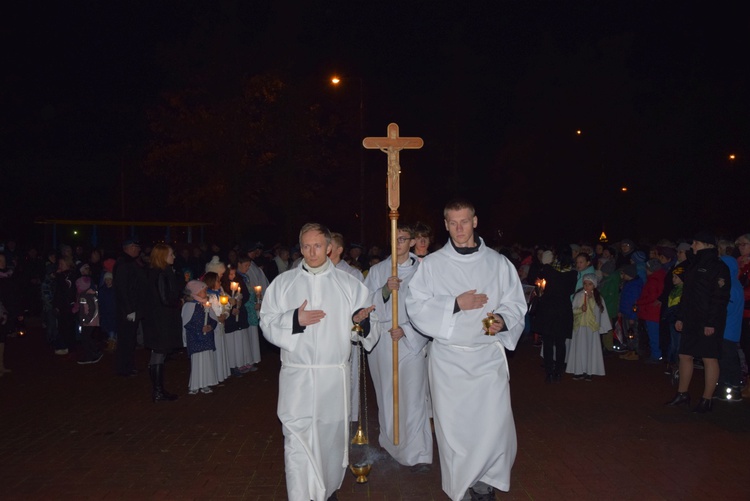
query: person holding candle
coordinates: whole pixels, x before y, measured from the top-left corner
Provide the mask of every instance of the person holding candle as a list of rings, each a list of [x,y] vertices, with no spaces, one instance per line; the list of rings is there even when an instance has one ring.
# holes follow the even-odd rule
[[[244,372],[254,372],[258,370],[257,364],[261,361],[261,357],[259,333],[259,319],[260,301],[262,294],[260,285],[252,285],[252,280],[248,274],[252,264],[252,260],[246,256],[238,258],[238,275],[241,282],[242,290],[247,291],[243,296],[243,304],[248,323],[247,334],[243,340],[243,359],[244,364],[239,369]]]
[[[556,256],[549,250],[544,251],[541,258],[542,266],[538,274],[538,280],[544,280],[544,289],[539,288],[540,295],[532,321],[532,329],[541,335],[543,344],[542,350],[545,372],[545,382],[550,383],[560,382],[565,369],[566,353],[566,341],[572,336],[573,324],[573,313],[571,307],[571,297],[574,292],[577,279],[577,272],[573,267],[572,247],[563,244],[556,247]]]
[[[219,382],[226,380],[231,373],[226,353],[227,349],[225,335],[225,322],[228,316],[228,309],[221,302],[221,298],[225,295],[220,282],[224,268],[222,263],[218,262],[218,258],[206,265],[207,272],[204,274],[203,279],[207,286],[207,293],[210,304],[211,312],[217,320],[218,324],[214,330],[215,351],[217,376]],[[221,276],[218,272],[209,270],[217,270],[221,271]]]
[[[573,380],[581,380],[592,381],[593,375],[604,376],[605,372],[600,335],[609,332],[612,328],[611,321],[604,302],[597,288],[598,278],[593,272],[582,277],[583,288],[575,293],[572,305],[573,319],[573,330],[567,362],[566,372],[574,374]]]
[[[369,350],[377,341],[377,327],[370,333],[369,317],[375,306],[368,306],[369,292],[362,282],[334,267],[327,255],[331,248],[331,233],[326,227],[315,223],[308,223],[302,227],[299,238],[304,261],[301,265],[278,276],[266,291],[261,309],[261,326],[265,337],[281,349],[282,365],[279,376],[278,416],[281,422],[284,436],[286,483],[289,500],[324,501],[330,499],[341,485],[346,471],[349,442],[349,400],[351,340],[360,338]],[[359,324],[361,332],[352,329],[352,323]]]
[[[216,365],[214,334],[214,330],[218,323],[216,319],[211,313],[211,308],[206,291],[207,287],[205,283],[197,280],[191,280],[186,287],[186,301],[182,308],[181,317],[183,328],[183,337],[191,363],[191,367],[189,383],[189,394],[194,395],[198,393],[212,393],[211,387],[218,384]]]
[[[246,294],[239,293],[240,287],[236,280],[240,280],[236,270],[230,267],[222,278],[222,289],[231,291],[228,300],[230,311],[224,323],[225,335],[225,345],[228,365],[233,376],[239,377],[248,371],[245,359],[249,346],[247,311],[244,305]]]
[[[181,317],[183,282],[182,277],[177,275],[172,266],[175,259],[174,250],[168,244],[160,243],[155,245],[150,254],[148,278],[147,310],[143,320],[144,345],[152,350],[149,365],[149,371],[153,388],[152,393],[153,402],[172,401],[178,398],[173,394],[164,389],[164,363],[167,355],[182,347],[181,335],[182,331]]]

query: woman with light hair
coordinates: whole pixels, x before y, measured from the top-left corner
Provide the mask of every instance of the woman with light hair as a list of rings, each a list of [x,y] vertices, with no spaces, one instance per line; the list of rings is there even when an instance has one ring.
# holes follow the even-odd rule
[[[152,398],[154,402],[171,401],[177,399],[177,395],[170,393],[164,389],[164,363],[167,355],[182,347],[182,324],[181,320],[182,294],[184,283],[175,273],[172,266],[175,259],[174,250],[167,244],[159,243],[152,249],[149,260],[150,266],[148,273],[148,291],[146,295],[147,311],[143,319],[144,345],[152,350],[149,366],[149,370],[152,383]]]

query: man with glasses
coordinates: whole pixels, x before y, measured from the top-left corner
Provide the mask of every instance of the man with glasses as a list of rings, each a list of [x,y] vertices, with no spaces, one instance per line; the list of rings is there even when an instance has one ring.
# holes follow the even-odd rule
[[[391,334],[381,339],[368,356],[369,365],[378,403],[378,417],[380,425],[379,444],[399,463],[408,466],[415,466],[419,470],[426,470],[432,462],[433,451],[430,415],[428,408],[427,353],[428,338],[419,333],[411,324],[405,306],[405,299],[408,293],[409,283],[419,265],[418,257],[409,250],[415,243],[414,232],[408,225],[399,224],[397,231],[397,275],[392,274],[392,256],[372,267],[364,283],[373,294],[372,302],[379,313],[378,318],[383,334],[387,331]],[[399,420],[399,445],[394,445],[393,398],[393,341],[398,342]],[[392,328],[393,292],[398,290],[398,327]]]

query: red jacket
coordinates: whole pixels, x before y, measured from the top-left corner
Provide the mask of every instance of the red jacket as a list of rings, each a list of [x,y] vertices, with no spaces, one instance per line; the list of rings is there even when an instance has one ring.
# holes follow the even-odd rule
[[[661,304],[658,300],[663,291],[666,272],[664,269],[659,269],[648,276],[639,298],[636,302],[638,318],[648,321],[659,322],[660,318]]]

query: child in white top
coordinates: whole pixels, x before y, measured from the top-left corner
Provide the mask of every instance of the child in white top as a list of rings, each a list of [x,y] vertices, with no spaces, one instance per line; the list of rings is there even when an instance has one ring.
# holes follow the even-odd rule
[[[596,274],[590,273],[582,276],[583,288],[575,293],[572,302],[574,318],[572,337],[568,354],[566,372],[574,374],[573,379],[591,381],[593,375],[605,376],[605,373],[600,335],[612,330],[611,321],[604,302],[597,288],[598,280]]]

